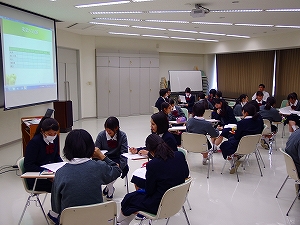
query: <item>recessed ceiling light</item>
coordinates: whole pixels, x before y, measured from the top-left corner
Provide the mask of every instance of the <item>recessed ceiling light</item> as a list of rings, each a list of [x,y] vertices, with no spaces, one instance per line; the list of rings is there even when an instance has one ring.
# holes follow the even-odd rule
[[[150,35],[143,35],[141,36],[148,37],[161,38],[170,38],[168,36],[164,36]]]
[[[251,38],[249,36],[237,35],[233,35],[229,34],[225,36],[232,37],[245,38]]]
[[[166,23],[190,23],[187,21],[175,21],[161,20],[145,20],[145,22],[151,22]]]
[[[95,18],[93,19],[102,20],[107,20],[122,21],[133,21],[137,22],[142,21],[140,19],[136,19],[126,18],[105,18],[99,17],[101,18]]]
[[[100,12],[91,12],[89,13],[93,15],[104,14],[141,14],[144,12],[140,11],[106,11],[108,12],[102,11],[98,11]]]
[[[154,0],[132,0],[132,2],[147,2],[152,1]]]
[[[126,33],[110,32],[107,33],[111,34],[120,35],[134,36],[140,36],[140,34]]]
[[[88,23],[99,25],[115,26],[122,27],[129,27],[129,25],[117,24],[106,23],[92,22],[94,21]]]
[[[154,30],[167,30],[164,28],[159,28],[151,27],[137,26],[130,26],[133,28],[147,29]]]
[[[197,40],[195,38],[191,38],[181,37],[169,37],[173,39],[187,40]]]
[[[201,34],[212,35],[224,36],[227,35],[222,33],[218,33],[204,32],[198,32]]]
[[[150,11],[147,13],[154,13],[152,14],[158,13],[156,14],[161,13],[190,13],[190,9],[189,11],[185,10],[167,10],[163,11]]]
[[[193,31],[183,30],[171,29],[167,29],[170,31],[176,32],[189,33],[199,33],[197,31]]]
[[[79,8],[95,7],[101,6],[114,5],[119,4],[123,4],[130,3],[130,1],[126,0],[124,1],[114,1],[110,2],[96,3],[89,4],[77,5],[74,7]]]
[[[197,41],[201,41],[214,42],[220,42],[218,40],[208,39],[196,39]]]
[[[260,27],[273,27],[274,25],[259,24],[235,24],[233,25],[240,26],[245,26]]]

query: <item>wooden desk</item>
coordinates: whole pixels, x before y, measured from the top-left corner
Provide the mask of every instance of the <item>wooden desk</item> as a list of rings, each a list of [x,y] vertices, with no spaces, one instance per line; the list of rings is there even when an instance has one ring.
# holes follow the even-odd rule
[[[181,131],[186,130],[186,126],[175,126],[168,129],[169,132],[174,131]]]

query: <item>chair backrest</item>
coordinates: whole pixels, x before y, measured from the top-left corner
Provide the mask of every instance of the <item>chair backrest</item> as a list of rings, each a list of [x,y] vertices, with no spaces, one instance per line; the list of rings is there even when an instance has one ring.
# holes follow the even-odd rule
[[[19,170],[21,174],[24,174],[25,173],[24,162],[24,157],[20,158],[17,162],[17,165]],[[24,188],[26,191],[27,192],[31,193],[31,190],[29,189],[25,178],[22,178],[22,181]]]
[[[280,108],[286,107],[286,106],[288,102],[288,100],[286,99],[284,100],[282,100]]]
[[[208,149],[207,138],[205,135],[201,134],[193,133],[183,132],[181,138],[182,141],[181,144],[182,147],[189,152],[203,153],[207,152]]]
[[[65,208],[62,212],[60,218],[60,225],[84,225],[82,224],[91,225],[99,225],[99,224],[103,225],[110,224],[110,225],[115,224],[117,213],[117,207],[116,202],[112,201],[101,203],[90,205],[80,206]]]
[[[206,109],[203,116],[204,119],[211,119],[212,110],[208,109]]]
[[[159,111],[157,107],[153,106],[152,105],[153,113],[154,114],[159,112]]]
[[[295,181],[299,181],[299,179],[296,167],[294,162],[291,156],[285,152],[282,148],[279,148],[280,152],[282,152],[282,153],[284,157],[286,166],[286,170],[290,178],[294,179]]]
[[[186,108],[181,108],[185,115],[187,119],[189,118],[188,111]]]
[[[271,122],[267,119],[263,119],[264,124],[264,128],[262,132],[262,135],[267,135],[272,133],[271,130]]]
[[[237,150],[235,154],[246,155],[251,153],[255,151],[256,151],[257,145],[261,137],[261,134],[257,134],[253,135],[247,135],[242,137],[238,145],[238,146]]]
[[[187,195],[191,184],[192,178],[188,178],[185,182],[185,183],[175,186],[167,190],[163,196],[159,205],[159,207],[156,215],[157,219],[168,218],[174,215],[179,212],[186,200]]]
[[[180,147],[177,147],[178,151],[182,152],[186,157],[187,154],[187,150],[184,149]]]

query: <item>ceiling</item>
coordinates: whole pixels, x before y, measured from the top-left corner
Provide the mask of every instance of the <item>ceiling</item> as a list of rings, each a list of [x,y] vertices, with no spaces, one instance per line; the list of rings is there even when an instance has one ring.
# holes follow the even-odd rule
[[[75,7],[76,5],[117,1],[121,0],[58,0],[54,1],[46,0],[3,0],[1,2],[46,16],[57,20],[57,28],[71,32],[84,35],[105,36],[122,36],[129,33],[131,37],[146,39],[148,38],[173,40],[179,38],[189,38],[182,41],[202,42],[207,40],[223,42],[224,41],[258,37],[300,31],[300,15],[300,11],[288,12],[269,12],[264,10],[268,9],[300,9],[300,0],[241,0],[237,1],[231,0],[203,0],[199,1],[189,0],[156,0],[144,2],[135,2],[132,0],[128,3],[115,5],[80,8]],[[189,13],[198,3],[211,11],[203,17],[193,18]],[[217,12],[221,10],[234,10],[259,9],[263,10],[259,12]],[[94,15],[90,12],[128,12],[139,11],[139,13],[98,14]],[[187,11],[179,13],[149,13],[149,11],[172,11],[176,10]],[[269,27],[236,25],[237,24],[247,24],[270,25]],[[201,24],[194,22],[225,23],[228,25],[216,24]],[[161,23],[147,20],[162,20],[173,21]],[[284,27],[275,27],[279,25],[288,26],[299,26],[294,28]],[[116,24],[124,26],[113,26],[107,24]],[[249,36],[247,37],[238,37],[230,35]],[[183,21],[186,23],[176,23],[175,21]],[[223,35],[208,34],[206,33],[215,33]],[[101,24],[94,24],[90,22],[103,23]],[[132,19],[130,20],[119,20],[121,19]],[[162,37],[151,37],[153,35]],[[94,19],[98,17],[103,19]]]

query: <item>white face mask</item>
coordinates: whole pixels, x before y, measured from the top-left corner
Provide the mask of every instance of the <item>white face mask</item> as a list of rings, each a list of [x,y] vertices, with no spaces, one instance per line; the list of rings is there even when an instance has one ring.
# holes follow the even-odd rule
[[[46,140],[50,142],[51,143],[53,143],[54,139],[58,136],[56,135],[54,136],[46,136],[45,139]]]

